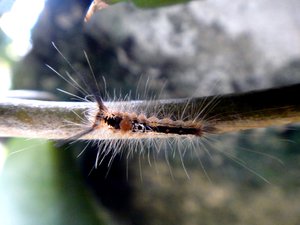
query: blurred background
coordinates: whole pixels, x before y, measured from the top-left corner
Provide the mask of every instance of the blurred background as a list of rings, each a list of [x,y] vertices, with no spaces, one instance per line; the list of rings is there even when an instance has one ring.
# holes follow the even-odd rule
[[[296,0],[265,0],[246,2],[242,0],[230,1],[213,0],[197,1],[165,7],[139,9],[129,3],[118,3],[96,13],[87,24],[82,21],[89,6],[89,1],[71,0],[26,1],[2,0],[0,4],[0,94],[6,96],[8,88],[47,91],[49,100],[70,100],[69,96],[59,92],[57,88],[78,94],[73,88],[47,68],[46,63],[61,73],[68,71],[76,77],[75,73],[52,45],[53,41],[80,74],[90,74],[90,69],[82,51],[86,51],[94,71],[100,80],[103,75],[108,83],[108,91],[120,90],[124,93],[134,90],[141,75],[151,78],[149,85],[150,92],[160,92],[163,87],[163,97],[174,98],[232,93],[283,86],[300,82],[300,2]],[[148,159],[137,154],[130,159],[118,155],[109,169],[106,161],[96,170],[92,170],[98,149],[91,147],[78,157],[85,144],[71,144],[59,148],[53,143],[41,140],[1,139],[0,170],[0,224],[198,224],[298,224],[300,220],[300,182],[300,132],[298,124],[288,126],[254,130],[217,136],[209,136],[197,153],[199,158],[193,157],[193,151],[184,158],[187,175],[177,154],[173,157],[170,145],[169,166],[164,155],[157,153],[156,162],[149,165]],[[129,150],[124,145],[124,152]]]

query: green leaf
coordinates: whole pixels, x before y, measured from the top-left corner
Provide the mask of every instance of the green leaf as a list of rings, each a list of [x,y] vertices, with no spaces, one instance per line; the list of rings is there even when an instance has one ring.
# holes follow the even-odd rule
[[[90,197],[87,193],[72,159],[71,153],[67,150],[61,150],[55,149],[51,143],[38,140],[31,141],[20,139],[12,139],[7,145],[9,149],[18,150],[25,150],[14,154],[10,154],[4,166],[0,179],[0,196],[1,202],[0,211],[1,225],[7,224],[11,225],[16,224],[28,225],[79,224],[101,224],[103,223],[90,201]]]
[[[132,0],[129,2],[133,2],[136,6],[144,8],[149,8],[165,6],[189,2],[189,0]],[[111,4],[119,3],[120,2],[124,2],[124,0],[107,0],[103,2],[105,2],[110,5]]]

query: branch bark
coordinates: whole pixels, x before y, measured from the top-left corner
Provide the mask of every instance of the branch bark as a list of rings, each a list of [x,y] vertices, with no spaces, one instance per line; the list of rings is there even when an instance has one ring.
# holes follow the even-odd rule
[[[163,107],[164,114],[168,114],[181,115],[183,111],[187,112],[202,108],[204,112],[204,120],[214,127],[214,133],[220,134],[221,133],[272,126],[278,126],[300,122],[300,99],[298,95],[300,88],[300,84],[285,87],[237,94],[230,94],[217,97],[213,96],[201,98],[183,99],[147,101],[111,102],[105,103],[109,106],[118,107],[118,104],[128,104],[131,109],[135,108],[151,110],[158,107]],[[75,135],[83,129],[69,124],[80,124],[85,116],[85,112],[92,109],[97,110],[97,103],[41,101],[6,98],[0,100],[0,137],[22,137],[35,138],[58,139],[66,139]],[[94,139],[95,137],[91,135],[86,135],[83,139]]]

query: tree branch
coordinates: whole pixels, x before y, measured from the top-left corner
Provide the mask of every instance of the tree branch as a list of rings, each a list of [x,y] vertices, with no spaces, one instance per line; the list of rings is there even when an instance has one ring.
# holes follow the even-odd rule
[[[213,96],[201,98],[147,101],[111,102],[105,103],[109,107],[118,107],[119,104],[126,105],[133,110],[136,109],[143,109],[150,114],[159,107],[163,109],[163,115],[180,115],[184,112],[200,112],[202,108],[204,118],[199,117],[198,119],[207,122],[214,128],[213,133],[222,133],[271,126],[278,126],[293,123],[300,122],[300,99],[298,95],[300,88],[300,84],[285,87],[237,94],[230,94],[217,97]],[[13,137],[43,138],[50,139],[66,139],[71,137],[84,130],[83,126],[73,126],[70,124],[81,124],[87,110],[97,110],[97,103],[40,101],[6,98],[0,100],[0,137]],[[94,139],[96,136],[87,134],[83,139]],[[113,136],[110,138],[118,138]]]

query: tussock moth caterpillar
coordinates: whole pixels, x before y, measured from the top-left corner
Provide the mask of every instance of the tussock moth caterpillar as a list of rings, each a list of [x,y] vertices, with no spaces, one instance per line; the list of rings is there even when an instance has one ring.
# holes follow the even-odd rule
[[[50,66],[48,66],[51,70],[86,96],[86,98],[82,98],[70,93],[62,91],[72,96],[83,100],[92,99],[97,105],[96,109],[88,110],[85,118],[82,118],[82,124],[77,125],[85,129],[69,138],[75,140],[80,139],[84,139],[85,135],[92,135],[94,140],[93,145],[97,145],[99,150],[96,159],[95,167],[102,163],[106,157],[111,157],[109,161],[110,166],[114,158],[118,154],[126,154],[127,158],[131,157],[132,153],[136,153],[147,156],[150,165],[151,163],[151,156],[154,161],[155,157],[150,151],[151,147],[155,149],[154,153],[163,151],[168,163],[168,151],[172,151],[171,155],[179,155],[180,160],[184,169],[183,157],[190,151],[197,158],[201,150],[211,155],[210,151],[206,148],[207,140],[209,139],[207,135],[217,132],[217,128],[214,125],[214,121],[219,118],[209,117],[209,112],[218,102],[217,98],[210,98],[209,101],[204,101],[202,105],[194,102],[190,99],[185,101],[180,110],[171,108],[176,106],[174,106],[166,100],[149,100],[142,106],[126,100],[132,100],[130,94],[126,95],[123,99],[114,94],[113,101],[119,101],[117,105],[112,102],[105,102],[99,94],[101,91],[89,60],[85,52],[84,53],[91,72],[91,77],[79,74],[79,81],[75,80],[68,72],[64,76]],[[248,170],[259,176],[256,172],[228,153],[223,153]],[[73,72],[78,73],[71,63],[66,59],[61,51],[53,44],[56,49],[66,62]],[[128,146],[128,151],[124,153],[122,149],[124,145]],[[102,86],[106,87],[105,79]],[[95,85],[90,85],[90,81]]]

